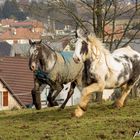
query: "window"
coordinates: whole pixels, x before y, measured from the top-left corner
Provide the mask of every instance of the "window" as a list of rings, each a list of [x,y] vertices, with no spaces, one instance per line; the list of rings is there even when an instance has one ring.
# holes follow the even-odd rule
[[[4,91],[3,94],[3,106],[8,106],[8,91]]]

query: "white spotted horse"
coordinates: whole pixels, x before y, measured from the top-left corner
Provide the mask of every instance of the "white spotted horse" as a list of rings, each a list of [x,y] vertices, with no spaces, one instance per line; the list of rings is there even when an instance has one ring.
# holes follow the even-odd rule
[[[29,53],[30,51],[29,63],[29,67],[34,74],[34,87],[32,91],[32,97],[34,106],[35,104],[36,109],[41,109],[40,92],[40,88],[42,84],[47,84],[50,86],[50,90],[47,99],[48,101],[50,106],[55,106],[56,104],[55,99],[60,92],[63,88],[63,84],[65,84],[69,82],[71,82],[71,86],[66,99],[62,105],[59,107],[62,109],[64,108],[67,102],[72,95],[74,91],[75,86],[78,86],[80,89],[81,83],[81,78],[82,74],[83,64],[76,64],[73,59],[73,53],[71,52],[63,52],[59,53],[55,51],[50,47],[46,44],[45,45],[42,41],[38,41],[32,42],[34,41],[29,40],[30,48]]]
[[[134,85],[139,79],[140,75],[140,53],[134,50],[129,46],[124,47],[116,50],[112,53],[111,53],[107,50],[102,42],[94,35],[90,33],[90,34],[84,31],[80,28],[78,29],[77,30],[77,39],[75,43],[75,51],[73,57],[76,63],[80,63],[80,62],[84,63],[87,61],[89,62],[85,64],[88,65],[88,77],[91,81],[88,85],[83,87],[82,94],[82,98],[81,96],[80,102],[75,111],[74,114],[77,117],[81,117],[84,113],[86,110],[92,93],[95,92],[103,92],[104,89],[110,89],[121,88],[122,94],[120,98],[116,100],[114,104],[117,108],[121,108],[124,104],[124,102],[130,91]],[[92,82],[93,80],[94,78],[94,82]]]

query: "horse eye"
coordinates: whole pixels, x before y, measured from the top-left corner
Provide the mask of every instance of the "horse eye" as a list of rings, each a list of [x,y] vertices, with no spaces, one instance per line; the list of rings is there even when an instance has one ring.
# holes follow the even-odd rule
[[[85,35],[88,35],[88,32],[85,32]]]
[[[75,38],[78,38],[77,32],[75,32]]]
[[[84,53],[87,54],[88,52],[88,44],[84,41],[83,40],[82,45],[81,52],[79,53],[84,54]]]

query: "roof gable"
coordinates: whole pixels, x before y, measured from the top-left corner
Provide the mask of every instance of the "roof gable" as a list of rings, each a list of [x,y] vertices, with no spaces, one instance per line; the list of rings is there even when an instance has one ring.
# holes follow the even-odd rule
[[[32,103],[31,92],[31,91],[33,87],[33,73],[29,70],[28,65],[28,60],[27,58],[9,57],[1,57],[0,60],[0,78],[2,78],[7,84],[13,92],[15,97],[23,103],[21,104],[27,105],[25,104],[30,104]]]

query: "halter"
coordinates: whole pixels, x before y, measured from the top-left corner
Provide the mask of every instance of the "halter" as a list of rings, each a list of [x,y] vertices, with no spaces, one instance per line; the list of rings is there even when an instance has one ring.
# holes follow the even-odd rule
[[[54,81],[50,79],[52,78],[49,77],[49,74],[45,72],[40,69],[38,71],[37,69],[34,73],[38,80],[44,83],[50,84],[48,85],[54,84]]]

